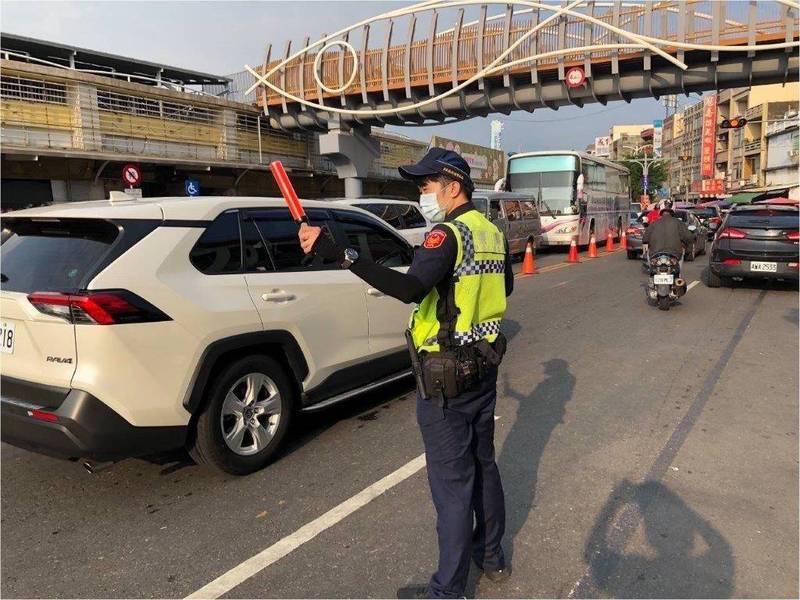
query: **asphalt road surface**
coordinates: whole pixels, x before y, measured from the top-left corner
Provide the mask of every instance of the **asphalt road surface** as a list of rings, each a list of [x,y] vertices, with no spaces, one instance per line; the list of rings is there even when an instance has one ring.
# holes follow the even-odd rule
[[[539,275],[517,279],[504,328],[511,341],[499,380],[497,452],[506,492],[508,517],[505,547],[514,565],[513,579],[499,587],[471,573],[468,596],[485,597],[798,597],[798,293],[792,286],[755,284],[715,290],[695,283],[679,305],[665,313],[646,305],[642,288],[645,278],[639,264],[619,252],[565,267],[563,253],[539,256]],[[266,469],[246,478],[224,477],[195,466],[181,453],[123,463],[91,476],[80,467],[2,445],[2,597],[219,597],[234,598],[395,597],[399,587],[426,582],[437,559],[433,506],[429,496],[410,380],[299,420],[284,453]],[[684,265],[688,283],[700,281],[706,258]]]

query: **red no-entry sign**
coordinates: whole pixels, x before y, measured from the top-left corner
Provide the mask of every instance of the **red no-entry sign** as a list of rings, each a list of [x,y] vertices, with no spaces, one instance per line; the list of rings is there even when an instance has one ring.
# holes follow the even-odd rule
[[[141,172],[139,166],[134,164],[126,164],[122,170],[122,178],[124,183],[128,184],[129,187],[133,187],[137,185],[141,182]]]

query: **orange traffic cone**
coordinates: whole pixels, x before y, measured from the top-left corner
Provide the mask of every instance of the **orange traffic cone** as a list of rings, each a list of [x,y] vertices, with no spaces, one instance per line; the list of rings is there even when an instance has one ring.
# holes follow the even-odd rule
[[[608,232],[607,238],[606,251],[609,252],[613,252],[615,248],[614,245],[614,240],[613,233],[610,229]]]
[[[580,261],[578,256],[578,252],[576,240],[574,237],[571,240],[569,252],[567,260],[568,263],[579,263]]]
[[[588,253],[589,258],[598,258],[599,256],[596,243],[596,238],[593,232],[590,237],[589,250],[589,255]]]
[[[522,274],[527,275],[532,275],[536,273],[535,261],[535,257],[533,247],[533,243],[529,240],[526,246],[524,259],[522,267]]]
[[[620,249],[622,250],[626,250],[628,249],[626,233],[625,229],[621,229],[620,240]]]

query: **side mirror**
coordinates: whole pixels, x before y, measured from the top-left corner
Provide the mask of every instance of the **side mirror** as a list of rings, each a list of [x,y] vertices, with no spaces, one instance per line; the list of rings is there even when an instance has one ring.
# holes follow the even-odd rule
[[[506,182],[505,178],[500,178],[502,179],[497,180],[494,185],[494,191],[500,192],[505,190],[505,182]]]
[[[689,224],[688,229],[691,232],[695,232],[697,229],[698,228],[694,225],[690,225]]]

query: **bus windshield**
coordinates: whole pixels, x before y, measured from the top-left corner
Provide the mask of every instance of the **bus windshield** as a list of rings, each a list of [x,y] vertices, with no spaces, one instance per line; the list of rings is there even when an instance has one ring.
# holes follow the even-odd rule
[[[508,184],[511,191],[531,193],[535,195],[540,202],[540,213],[549,216],[572,214],[571,206],[575,198],[575,187],[578,170],[578,162],[577,157],[569,155],[547,155],[513,158],[509,161],[508,170]]]

